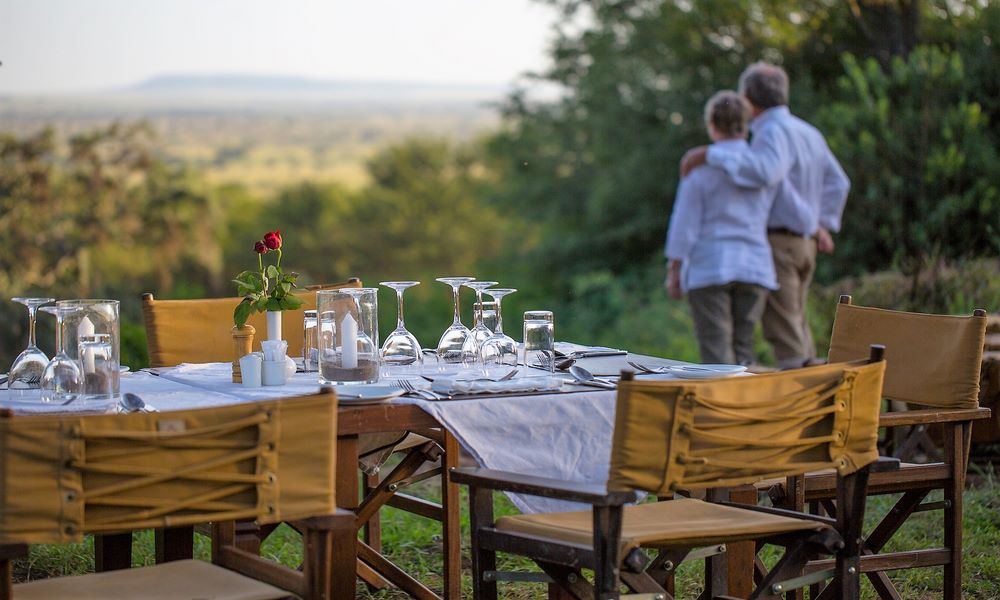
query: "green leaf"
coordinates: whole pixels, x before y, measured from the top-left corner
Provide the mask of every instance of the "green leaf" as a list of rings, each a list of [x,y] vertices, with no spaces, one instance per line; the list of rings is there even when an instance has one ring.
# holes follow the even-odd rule
[[[298,308],[304,304],[304,301],[300,298],[294,295],[289,294],[281,299],[281,306],[283,310],[294,310]]]
[[[283,309],[279,300],[275,298],[269,298],[266,303],[266,310],[271,311],[279,311]]]
[[[284,282],[279,285],[279,288],[285,293],[283,294],[287,294],[289,293],[292,286],[292,283],[288,282]]]
[[[278,279],[280,275],[279,270],[273,265],[268,265],[266,269],[266,276],[269,278]]]
[[[255,302],[255,307],[258,312],[264,312],[269,309],[267,308],[269,300],[268,296],[260,296]]]
[[[257,292],[263,290],[263,283],[259,273],[255,271],[243,271],[233,280],[240,288],[240,294],[248,293],[241,290],[247,290]]]
[[[254,302],[249,298],[244,298],[237,306],[234,311],[234,324],[238,327],[242,328],[246,323],[249,317],[254,311]]]

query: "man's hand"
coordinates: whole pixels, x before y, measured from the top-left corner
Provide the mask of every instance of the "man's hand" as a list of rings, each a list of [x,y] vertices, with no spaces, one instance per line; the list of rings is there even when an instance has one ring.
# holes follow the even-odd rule
[[[687,176],[693,169],[706,163],[707,151],[707,146],[702,145],[688,150],[682,158],[680,165],[680,172],[682,178]]]
[[[821,227],[816,231],[817,250],[822,253],[831,254],[833,253],[835,245],[831,235],[829,231]]]
[[[675,300],[679,300],[683,298],[683,295],[680,284],[680,276],[678,271],[671,270],[668,274],[664,283],[665,288],[669,297]]]

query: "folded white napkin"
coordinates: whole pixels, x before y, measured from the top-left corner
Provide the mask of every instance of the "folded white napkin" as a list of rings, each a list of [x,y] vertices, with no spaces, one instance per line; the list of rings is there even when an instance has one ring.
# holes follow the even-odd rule
[[[526,377],[515,378],[505,381],[496,381],[484,378],[465,375],[460,375],[453,377],[442,377],[435,379],[431,387],[432,391],[443,394],[452,395],[522,392],[551,391],[559,390],[563,384],[563,380],[559,377],[552,376]]]

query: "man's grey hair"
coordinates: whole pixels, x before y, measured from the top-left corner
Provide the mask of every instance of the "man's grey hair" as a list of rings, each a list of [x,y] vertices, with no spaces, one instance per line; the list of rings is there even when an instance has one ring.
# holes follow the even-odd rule
[[[751,65],[744,70],[739,79],[739,91],[755,106],[762,109],[766,109],[781,105],[787,105],[789,100],[789,79],[783,68],[769,63],[759,62]]]

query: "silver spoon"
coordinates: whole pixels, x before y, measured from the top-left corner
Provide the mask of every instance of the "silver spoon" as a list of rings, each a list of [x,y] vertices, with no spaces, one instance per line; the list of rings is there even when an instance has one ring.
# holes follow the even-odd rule
[[[600,387],[606,389],[616,389],[615,384],[597,379],[590,371],[578,365],[573,365],[568,368],[569,372],[579,383],[596,387]]]
[[[123,408],[122,412],[130,413],[133,412],[158,412],[155,408],[146,405],[144,401],[137,395],[132,393],[124,393],[120,402],[120,408]]]

